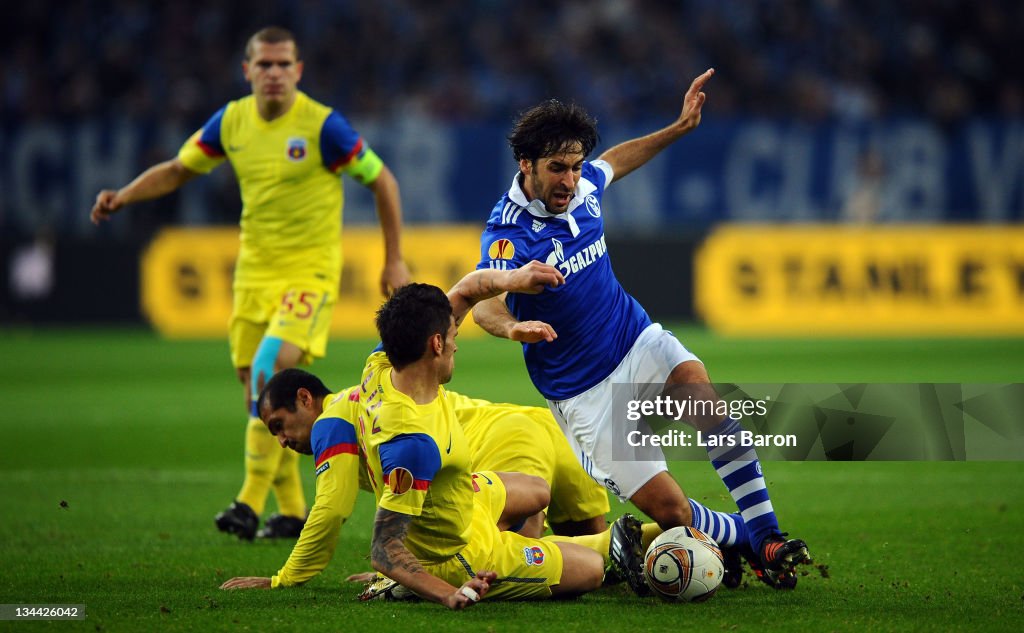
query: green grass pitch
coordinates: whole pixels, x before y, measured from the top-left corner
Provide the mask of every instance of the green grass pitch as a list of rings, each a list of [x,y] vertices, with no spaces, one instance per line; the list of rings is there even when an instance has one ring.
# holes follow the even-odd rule
[[[211,517],[231,500],[241,481],[243,423],[241,390],[230,371],[225,341],[166,341],[142,330],[35,331],[0,331],[0,396],[3,436],[0,464],[0,603],[86,603],[86,622],[0,623],[0,629],[119,631],[527,631],[806,631],[1024,630],[1024,468],[1021,463],[769,463],[764,466],[784,528],[807,540],[818,565],[805,567],[796,592],[775,592],[752,580],[736,591],[722,590],[706,604],[677,605],[638,599],[617,587],[562,603],[486,603],[456,615],[431,604],[357,603],[358,586],[344,583],[347,574],[366,570],[373,499],[361,492],[356,514],[343,529],[336,558],[326,572],[301,589],[223,593],[217,585],[235,575],[272,575],[289,555],[290,544],[245,544],[215,531]],[[681,328],[680,337],[706,361],[715,381],[781,382],[1021,382],[1024,363],[1024,340],[900,340],[802,341],[722,340],[696,328]],[[526,378],[517,346],[506,341],[461,338],[453,388],[486,398],[542,404]],[[354,382],[371,341],[333,341],[328,357],[313,368],[333,389]],[[727,509],[732,502],[709,465],[696,462],[672,465],[687,492],[713,507]],[[310,500],[313,469],[303,464]],[[615,515],[630,508],[613,501]]]

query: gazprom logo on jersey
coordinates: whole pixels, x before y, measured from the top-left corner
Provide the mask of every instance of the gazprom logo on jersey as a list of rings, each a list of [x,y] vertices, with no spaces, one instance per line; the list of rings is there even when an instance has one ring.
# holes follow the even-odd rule
[[[585,203],[588,213],[593,217],[598,219],[601,215],[601,211],[600,204],[596,196],[592,195],[588,195],[585,199]]]
[[[558,267],[566,278],[572,274],[578,272],[602,258],[606,253],[605,237],[602,233],[602,237],[571,256],[566,257],[562,243],[552,237],[554,249],[547,258],[545,263]]]
[[[290,138],[287,142],[287,155],[290,160],[296,162],[304,160],[307,154],[307,142],[305,138]]]

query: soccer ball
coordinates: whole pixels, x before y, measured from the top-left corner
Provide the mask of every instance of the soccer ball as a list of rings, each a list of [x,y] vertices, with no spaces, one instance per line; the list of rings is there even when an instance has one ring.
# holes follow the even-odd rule
[[[644,572],[649,585],[655,594],[668,601],[697,602],[709,599],[720,585],[724,572],[723,555],[715,541],[701,531],[691,527],[677,527],[665,531],[652,542],[645,555]]]

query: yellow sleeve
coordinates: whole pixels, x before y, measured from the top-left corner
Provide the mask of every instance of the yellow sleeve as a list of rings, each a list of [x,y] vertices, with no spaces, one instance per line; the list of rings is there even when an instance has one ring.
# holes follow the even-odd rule
[[[358,489],[359,458],[356,454],[340,453],[329,458],[318,469],[315,500],[300,537],[286,563],[272,579],[272,587],[289,587],[303,584],[321,572],[333,558],[342,524],[352,514]]]
[[[204,130],[200,128],[182,146],[178,153],[178,157],[182,164],[191,171],[201,174],[207,174],[226,160],[225,154],[202,142],[201,138]]]

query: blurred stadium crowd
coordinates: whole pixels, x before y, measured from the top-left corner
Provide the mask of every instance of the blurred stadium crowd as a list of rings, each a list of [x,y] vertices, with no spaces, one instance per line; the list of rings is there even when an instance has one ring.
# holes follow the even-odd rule
[[[288,26],[299,36],[308,69],[303,86],[313,96],[357,118],[418,115],[451,122],[504,122],[522,108],[548,96],[575,98],[601,118],[637,120],[675,110],[688,80],[710,65],[719,69],[713,90],[714,116],[794,116],[812,120],[911,115],[946,124],[971,116],[1020,117],[1024,111],[1024,68],[1018,59],[1024,34],[1024,4],[1016,0],[753,0],[745,3],[714,0],[573,0],[555,3],[532,0],[377,0],[373,1],[313,0],[282,1],[197,0],[157,3],[134,0],[41,0],[20,3],[0,25],[4,64],[0,66],[0,117],[9,120],[104,117],[177,118],[192,125],[225,102],[248,92],[238,67],[247,35],[269,22]]]

